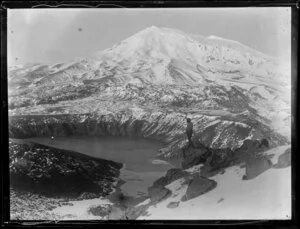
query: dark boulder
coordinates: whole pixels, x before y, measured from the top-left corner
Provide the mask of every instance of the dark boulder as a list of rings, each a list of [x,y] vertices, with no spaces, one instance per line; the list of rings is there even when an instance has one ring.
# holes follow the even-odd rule
[[[155,181],[154,182],[152,186],[153,187],[164,187],[167,183],[167,181],[165,177],[161,177]]]
[[[248,161],[251,160],[256,157],[260,157],[264,156],[261,154],[269,148],[269,143],[267,139],[262,139],[261,141],[257,140],[252,140],[248,139],[243,142],[242,146],[234,151],[234,159],[238,162]]]
[[[208,149],[202,146],[199,146],[199,148],[193,147],[195,146],[191,146],[181,150],[183,150],[183,156],[181,164],[181,168],[183,169],[187,169],[195,165],[197,165],[205,162],[210,153]]]
[[[178,207],[180,202],[170,202],[167,206],[167,208],[172,208],[170,209],[177,208]]]
[[[232,150],[228,148],[224,149],[210,149],[210,155],[207,159],[205,163],[205,166],[210,168],[209,171],[212,172],[218,171],[230,166],[234,159],[233,156],[234,155]]]
[[[267,139],[262,139],[261,143],[260,144],[260,148],[265,147],[265,148],[269,148],[269,143]]]
[[[181,178],[187,175],[189,173],[187,172],[177,168],[173,168],[169,170],[168,170],[165,176],[158,179],[154,182],[152,186],[148,188],[148,194],[150,197],[152,203],[156,203],[164,199],[171,194],[171,191],[168,189],[164,187],[176,180]]]
[[[154,204],[159,202],[162,201],[162,200],[167,198],[171,195],[171,191],[168,189],[164,187],[155,187],[151,186],[153,187],[148,188],[148,192],[151,202],[152,203]]]
[[[243,178],[245,180],[253,179],[254,178],[271,168],[273,166],[271,161],[269,159],[262,157],[258,157],[260,158],[254,158],[246,161],[246,165],[245,170],[246,172]]]
[[[253,152],[259,147],[261,143],[257,140],[253,140],[247,139],[243,142],[242,146],[237,150],[241,151],[248,152]]]
[[[174,181],[183,177],[188,174],[187,172],[177,168],[173,168],[168,170],[165,176],[166,182],[166,184],[165,185],[169,184]]]
[[[276,165],[274,165],[274,168],[285,168],[289,166],[291,166],[291,148],[288,148],[284,153],[279,156],[278,161]]]
[[[194,198],[204,194],[210,191],[216,187],[217,186],[217,182],[215,181],[202,176],[198,176],[191,180],[188,186],[187,190],[185,194],[182,198],[181,200],[184,201],[186,201]]]
[[[178,168],[172,168],[167,171],[166,175],[158,179],[153,183],[152,187],[163,187],[171,183],[176,180],[181,178],[187,175],[189,173]]]

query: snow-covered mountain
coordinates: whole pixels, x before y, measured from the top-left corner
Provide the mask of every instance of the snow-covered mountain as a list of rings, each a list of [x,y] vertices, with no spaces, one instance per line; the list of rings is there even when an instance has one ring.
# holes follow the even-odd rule
[[[177,30],[165,28],[159,28],[152,26],[135,34],[109,49],[95,53],[88,57],[67,63],[56,64],[52,65],[43,65],[35,64],[16,69],[11,71],[10,75],[26,77],[28,73],[34,73],[34,79],[39,78],[38,84],[55,82],[64,80],[100,78],[109,76],[115,80],[131,81],[135,79],[139,81],[163,84],[205,84],[209,80],[217,78],[219,80],[230,80],[241,83],[266,84],[272,81],[276,86],[277,76],[281,74],[278,64],[276,60],[237,42],[224,39],[213,36],[199,39],[199,36],[189,35]],[[43,79],[45,75],[47,75],[47,79]],[[260,78],[264,76],[264,81]],[[73,77],[67,77],[73,74]]]
[[[8,76],[10,114],[87,113],[107,109],[114,113],[127,109],[131,106],[146,110],[153,110],[161,112],[188,112],[197,118],[197,115],[214,116],[218,118],[233,117],[238,113],[246,114],[244,120],[253,119],[290,139],[291,105],[291,93],[290,72],[286,64],[237,42],[213,36],[206,37],[189,34],[177,30],[152,26],[139,32],[108,49],[94,53],[87,57],[64,63],[50,65],[40,64],[31,64],[9,68],[9,78]],[[220,115],[212,115],[215,111]]]

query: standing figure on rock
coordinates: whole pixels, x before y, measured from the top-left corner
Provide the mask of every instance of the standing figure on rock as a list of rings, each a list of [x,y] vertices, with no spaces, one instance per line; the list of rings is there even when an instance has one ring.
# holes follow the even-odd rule
[[[186,129],[186,133],[189,143],[189,147],[192,143],[192,142],[191,138],[193,133],[193,123],[192,123],[190,118],[187,118],[187,113],[186,116],[187,125]]]
[[[54,136],[51,136],[50,144],[54,144]]]

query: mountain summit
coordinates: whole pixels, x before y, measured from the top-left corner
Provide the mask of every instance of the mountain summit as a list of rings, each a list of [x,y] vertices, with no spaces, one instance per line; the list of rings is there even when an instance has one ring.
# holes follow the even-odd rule
[[[225,84],[227,80],[243,83],[265,84],[271,82],[279,85],[283,82],[277,80],[282,75],[279,71],[279,65],[274,59],[236,42],[213,36],[205,37],[188,34],[178,30],[167,28],[160,28],[152,26],[139,32],[108,49],[94,54],[89,57],[67,63],[58,64],[50,66],[28,68],[22,72],[41,71],[40,77],[34,79],[40,83],[46,83],[78,79],[93,79],[104,78],[109,81],[123,83],[141,83],[164,84],[190,85],[199,84],[205,85],[209,82],[217,80]],[[14,69],[13,74],[19,72],[18,69]],[[47,79],[42,79],[42,75],[47,77]]]

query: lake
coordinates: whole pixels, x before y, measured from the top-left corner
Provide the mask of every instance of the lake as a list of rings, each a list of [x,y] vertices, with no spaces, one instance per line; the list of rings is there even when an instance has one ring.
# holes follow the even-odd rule
[[[125,165],[121,172],[120,178],[126,182],[121,187],[122,192],[127,195],[137,197],[147,195],[147,188],[157,179],[165,175],[166,171],[173,167],[170,164],[157,158],[158,149],[164,146],[158,141],[139,138],[113,137],[78,136],[76,137],[59,137],[52,140],[48,137],[40,137],[25,139],[28,141],[63,149],[76,151],[87,155],[123,163]]]

